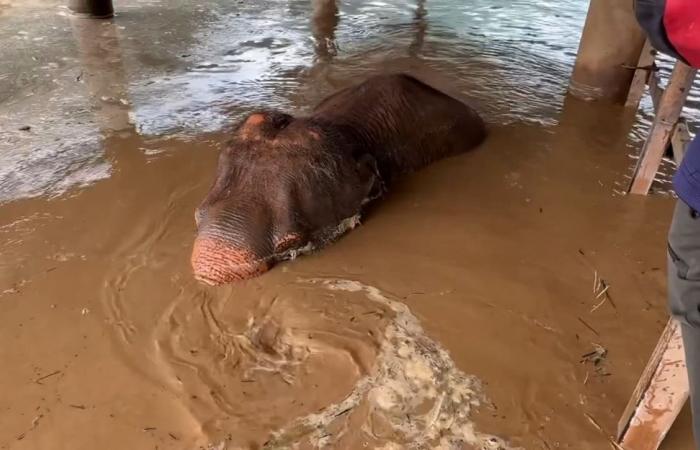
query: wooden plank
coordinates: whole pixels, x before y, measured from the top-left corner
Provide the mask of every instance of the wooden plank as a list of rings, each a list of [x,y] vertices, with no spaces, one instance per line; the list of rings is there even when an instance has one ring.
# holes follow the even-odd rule
[[[653,73],[656,52],[648,39],[645,43],[641,53],[625,104],[625,107],[637,108],[644,94],[645,90],[650,74],[654,74]]]
[[[696,71],[678,60],[675,65],[667,87],[661,99],[657,113],[642,151],[629,189],[630,193],[646,195],[651,187],[664,153],[669,144],[674,127],[679,118],[687,96],[695,76]]]
[[[654,72],[650,72],[648,81],[649,85],[649,93],[651,98],[655,114],[659,111],[659,106],[665,90],[660,86],[660,82],[656,73]]]
[[[654,375],[664,352],[677,328],[675,323],[669,319],[645,368],[622,415],[618,423],[618,440],[622,437],[628,427],[630,420],[638,406]]]
[[[682,117],[676,125],[671,140],[671,145],[672,145],[674,160],[679,166],[692,139],[686,122]]]
[[[680,326],[675,320],[669,320],[623,414],[618,425],[618,443],[626,450],[657,450],[680,412],[689,395],[689,388]]]

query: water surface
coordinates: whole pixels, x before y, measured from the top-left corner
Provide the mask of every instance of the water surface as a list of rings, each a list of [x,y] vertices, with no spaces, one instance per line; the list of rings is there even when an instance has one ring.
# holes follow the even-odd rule
[[[0,134],[0,201],[47,194],[51,195],[110,176],[112,168],[104,154],[103,137],[116,130],[131,130],[149,138],[177,135],[192,136],[225,128],[247,111],[262,106],[303,112],[347,80],[358,81],[379,70],[408,71],[432,79],[443,77],[452,92],[472,101],[490,122],[502,124],[520,121],[553,124],[557,121],[586,10],[586,2],[419,1],[410,3],[396,1],[342,2],[337,11],[321,1],[315,12],[307,1],[231,2],[227,1],[120,1],[116,20],[92,27],[71,18],[62,2],[48,0],[44,2],[8,2],[0,11],[0,38],[10,44],[0,48],[0,100],[2,115]],[[30,132],[18,130],[31,125]]]

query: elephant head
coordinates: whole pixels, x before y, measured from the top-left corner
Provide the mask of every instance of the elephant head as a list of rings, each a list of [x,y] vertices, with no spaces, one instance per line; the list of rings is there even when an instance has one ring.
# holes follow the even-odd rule
[[[197,231],[191,260],[196,279],[216,285],[257,276],[271,268],[273,263],[324,246],[358,224],[363,205],[381,195],[386,184],[396,176],[419,168],[439,158],[468,150],[483,140],[485,132],[482,120],[466,105],[408,76],[394,75],[375,77],[360,85],[342,91],[322,102],[310,116],[297,118],[279,111],[261,111],[251,114],[238,124],[230,141],[220,155],[215,180],[209,192],[195,212]]]

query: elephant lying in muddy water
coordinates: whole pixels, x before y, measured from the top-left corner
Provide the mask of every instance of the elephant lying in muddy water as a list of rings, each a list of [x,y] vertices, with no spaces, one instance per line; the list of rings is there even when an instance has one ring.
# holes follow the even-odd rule
[[[325,99],[306,117],[296,117],[277,111],[262,111],[251,114],[238,125],[230,142],[220,155],[214,184],[196,212],[197,231],[191,261],[196,279],[206,283],[216,285],[257,276],[268,270],[274,263],[323,246],[333,241],[357,224],[364,205],[382,195],[388,185],[399,176],[419,169],[437,160],[464,152],[480,144],[486,136],[485,122],[470,107],[408,75],[377,75],[360,84],[340,91]]]

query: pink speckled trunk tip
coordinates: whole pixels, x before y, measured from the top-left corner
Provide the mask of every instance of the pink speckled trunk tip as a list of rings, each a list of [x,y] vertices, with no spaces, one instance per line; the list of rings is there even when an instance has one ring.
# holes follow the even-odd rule
[[[269,265],[267,261],[258,257],[249,250],[238,248],[225,241],[209,237],[200,237],[195,240],[191,260],[195,278],[200,281],[212,285],[219,285],[255,277],[269,270]]]

